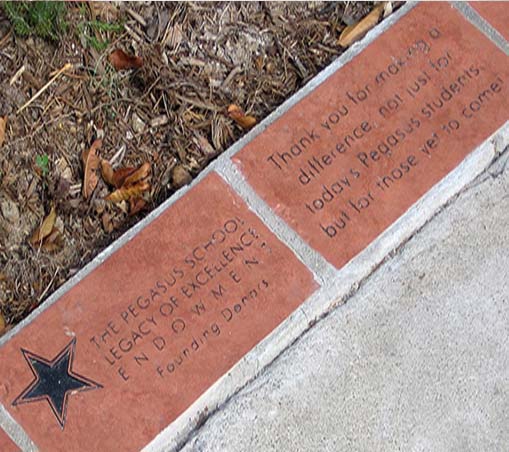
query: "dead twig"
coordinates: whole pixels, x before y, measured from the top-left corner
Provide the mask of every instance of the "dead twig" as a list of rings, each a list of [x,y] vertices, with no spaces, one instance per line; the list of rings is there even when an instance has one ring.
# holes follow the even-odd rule
[[[24,72],[26,68],[25,64],[24,66],[23,64],[13,76],[10,80],[9,85],[12,86],[13,86],[16,81],[21,77]]]
[[[0,40],[0,47],[4,47],[3,46],[10,37],[12,34],[12,27],[7,34],[3,37]]]
[[[126,10],[129,15],[138,22],[144,27],[147,27],[147,23],[144,18],[130,8],[129,8]]]
[[[68,70],[72,68],[74,66],[70,63],[66,63],[60,70],[58,70],[55,74],[46,85],[45,85],[28,101],[21,107],[17,110],[16,114],[20,113],[38,98],[42,93],[46,91],[57,78],[63,73]]]
[[[172,94],[178,99],[182,101],[203,109],[218,112],[222,111],[221,110],[221,109],[210,104],[207,104],[187,97],[179,94],[175,92],[175,93]]]

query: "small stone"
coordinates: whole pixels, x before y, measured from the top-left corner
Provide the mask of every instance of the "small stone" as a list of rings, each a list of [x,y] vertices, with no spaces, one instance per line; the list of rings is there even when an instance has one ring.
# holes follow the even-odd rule
[[[3,199],[0,203],[0,209],[4,218],[12,224],[17,224],[19,221],[19,210],[16,203],[8,199]]]
[[[172,184],[174,188],[179,188],[190,183],[192,179],[191,175],[182,165],[178,165],[173,168],[172,175]]]
[[[64,223],[61,217],[57,217],[55,221],[55,223],[54,228],[58,230],[61,233],[65,232],[64,231]]]
[[[165,115],[161,115],[154,118],[150,121],[150,127],[154,128],[157,127],[164,125],[165,125],[169,122],[169,118]]]
[[[142,133],[145,127],[145,124],[141,118],[135,113],[133,113],[132,118],[132,126],[135,133],[138,134]]]
[[[63,158],[59,158],[56,162],[56,167],[60,177],[68,181],[72,181],[72,171],[66,159],[62,157]]]

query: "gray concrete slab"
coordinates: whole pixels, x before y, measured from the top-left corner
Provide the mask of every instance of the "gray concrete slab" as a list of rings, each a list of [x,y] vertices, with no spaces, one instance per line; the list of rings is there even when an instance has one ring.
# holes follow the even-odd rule
[[[334,311],[305,334],[280,356],[267,370],[209,418],[188,442],[183,451],[436,451],[509,451],[509,168],[507,151],[495,164],[435,217],[373,275],[347,303]]]

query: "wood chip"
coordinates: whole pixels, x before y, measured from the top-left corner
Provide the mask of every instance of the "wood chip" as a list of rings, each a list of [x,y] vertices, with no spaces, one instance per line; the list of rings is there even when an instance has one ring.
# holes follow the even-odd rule
[[[150,122],[150,127],[154,128],[159,127],[165,125],[169,122],[169,118],[165,115],[161,115],[152,119]]]
[[[0,147],[2,146],[5,140],[5,135],[7,120],[7,116],[3,116],[5,117],[0,117]]]
[[[339,38],[338,42],[341,47],[348,47],[363,37],[371,29],[377,24],[385,7],[384,2],[375,6],[375,8],[366,16],[357,23],[346,27],[342,32]]]

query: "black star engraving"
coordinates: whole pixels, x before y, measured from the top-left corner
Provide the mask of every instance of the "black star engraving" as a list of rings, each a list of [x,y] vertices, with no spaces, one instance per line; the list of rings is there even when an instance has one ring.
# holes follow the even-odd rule
[[[74,372],[72,369],[76,343],[76,338],[74,338],[53,360],[49,361],[25,349],[21,350],[35,378],[30,384],[12,403],[12,405],[17,405],[45,400],[48,402],[62,429],[65,427],[68,398],[70,394],[101,388],[103,386]]]

